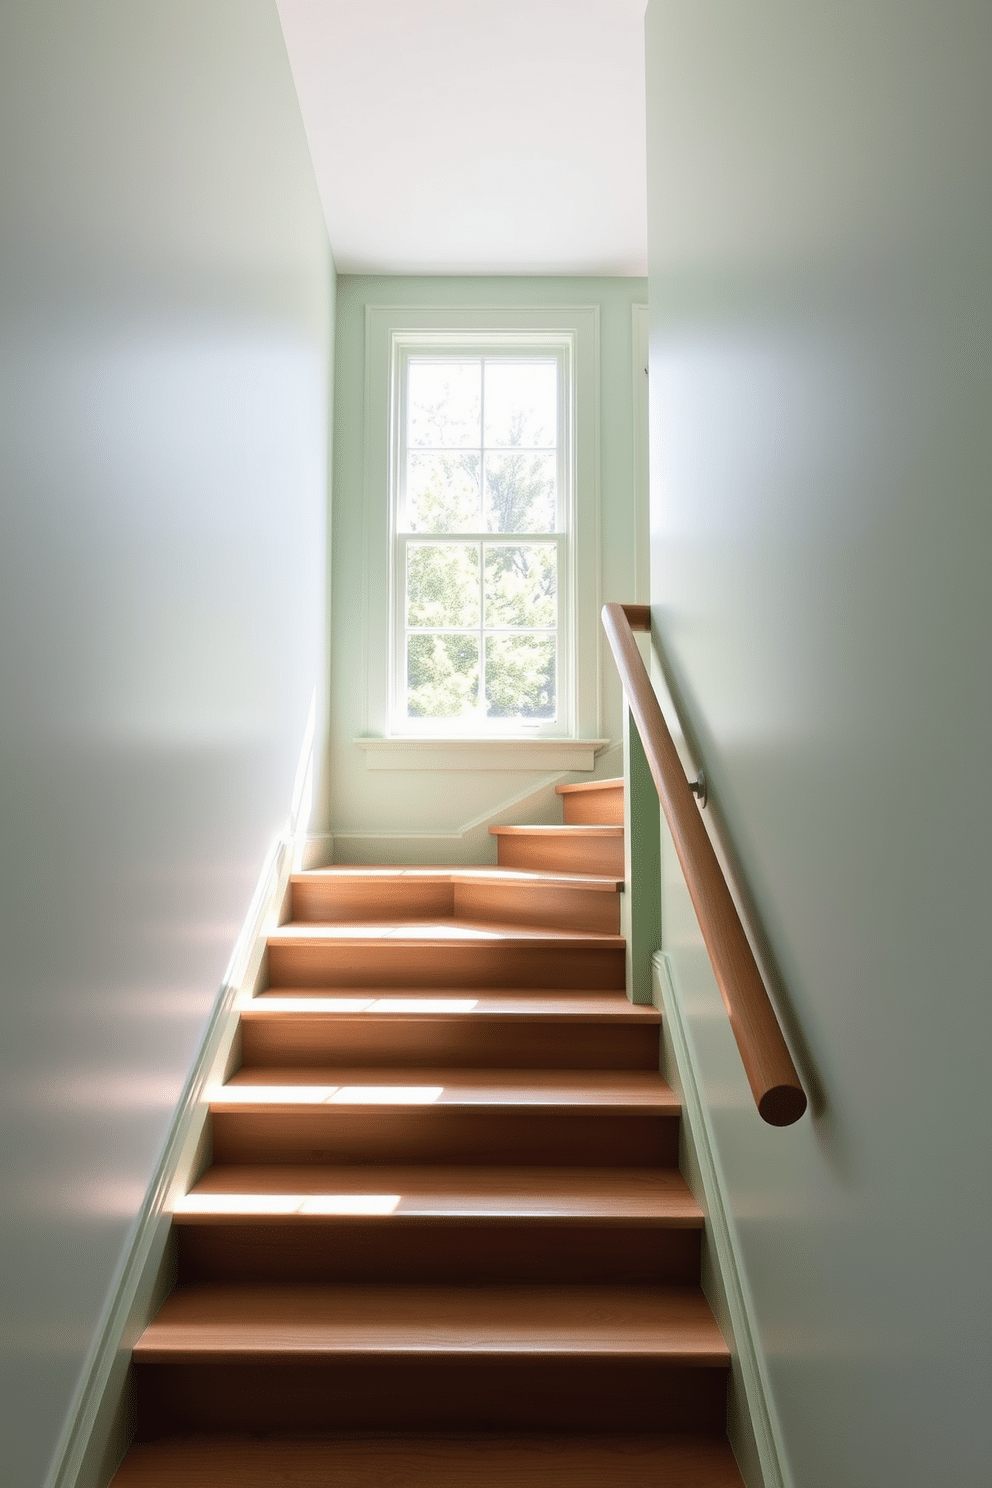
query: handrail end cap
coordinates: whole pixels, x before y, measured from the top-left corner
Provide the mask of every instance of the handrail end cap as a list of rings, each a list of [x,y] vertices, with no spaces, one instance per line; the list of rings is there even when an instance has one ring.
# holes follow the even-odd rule
[[[767,1124],[778,1127],[783,1127],[791,1125],[798,1121],[806,1111],[808,1104],[807,1096],[800,1086],[786,1084],[771,1087],[764,1092],[758,1103],[758,1110],[761,1117]]]

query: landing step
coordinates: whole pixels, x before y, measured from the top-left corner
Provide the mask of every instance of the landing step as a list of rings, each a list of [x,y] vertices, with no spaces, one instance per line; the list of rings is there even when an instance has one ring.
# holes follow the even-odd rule
[[[292,1364],[383,1358],[474,1361],[549,1358],[553,1359],[639,1361],[694,1368],[727,1368],[730,1352],[700,1290],[694,1287],[528,1286],[418,1286],[404,1285],[296,1286],[286,1284],[245,1286],[191,1285],[174,1291],[134,1347],[134,1361],[140,1365],[184,1362],[237,1363],[266,1360]]]
[[[380,1488],[387,1483],[399,1488],[619,1488],[742,1488],[742,1481],[727,1443],[705,1437],[575,1436],[497,1436],[418,1437],[376,1437],[304,1440],[190,1436],[133,1446],[110,1488],[327,1488]]]
[[[248,1165],[214,1166],[174,1208],[177,1225],[237,1223],[249,1216],[253,1222],[273,1222],[367,1224],[371,1218],[389,1225],[469,1223],[480,1218],[497,1225],[536,1220],[547,1227],[566,1228],[588,1224],[700,1229],[703,1215],[681,1175],[676,1170],[396,1166],[356,1168],[309,1165]]]

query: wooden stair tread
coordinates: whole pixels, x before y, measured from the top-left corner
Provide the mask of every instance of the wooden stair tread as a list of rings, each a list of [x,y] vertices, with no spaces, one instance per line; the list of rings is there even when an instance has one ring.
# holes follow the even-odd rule
[[[549,1069],[537,1070],[347,1067],[244,1067],[210,1094],[210,1108],[214,1111],[297,1106],[364,1109],[369,1115],[375,1108],[424,1110],[440,1106],[507,1109],[567,1105],[676,1116],[682,1110],[678,1099],[657,1073],[637,1070],[597,1071]]]
[[[451,917],[428,921],[399,919],[377,922],[344,921],[331,923],[290,922],[269,933],[269,946],[325,946],[329,944],[352,946],[378,944],[442,947],[449,946],[496,947],[500,945],[524,944],[531,948],[558,948],[564,945],[588,948],[624,949],[625,940],[619,935],[549,927],[533,927],[496,921],[477,921]]]
[[[370,1358],[388,1355],[477,1358],[540,1357],[639,1359],[695,1367],[728,1367],[729,1350],[700,1290],[696,1287],[512,1285],[452,1286],[396,1284],[364,1285],[193,1285],[177,1287],[134,1347],[137,1363],[165,1363],[208,1358],[233,1362],[275,1356],[288,1362],[301,1359]]]
[[[493,1488],[674,1488],[743,1488],[729,1445],[710,1437],[610,1436],[517,1436],[502,1434],[452,1437],[371,1436],[337,1439],[283,1440],[252,1437],[185,1437],[139,1444],[131,1449],[110,1488],[329,1488]]]
[[[414,987],[408,990],[399,986],[337,986],[331,987],[282,985],[270,986],[253,998],[246,998],[239,1008],[253,1007],[262,1002],[274,1002],[280,999],[326,1001],[336,1004],[341,1012],[360,1012],[368,1003],[393,999],[452,999],[457,1002],[487,997],[501,999],[532,998],[545,999],[549,1004],[561,1000],[588,1003],[593,1010],[600,1001],[608,1005],[620,1000],[627,1001],[623,990],[561,986],[535,987],[466,986]],[[648,1005],[627,1004],[635,1014],[656,1011]]]
[[[591,781],[559,784],[555,786],[556,793],[560,795],[593,793],[603,791],[615,791],[624,789],[624,781],[623,777]]]
[[[586,823],[582,824],[499,825],[490,825],[489,833],[496,836],[515,836],[576,838],[585,837],[596,839],[619,839],[623,837],[623,827],[615,824]]]
[[[274,1017],[352,1019],[357,1017],[435,1021],[439,1019],[466,1018],[476,1021],[530,1020],[534,1022],[568,1022],[660,1025],[660,1012],[652,1006],[629,1003],[624,993],[531,993],[489,988],[470,991],[461,996],[450,988],[438,993],[404,995],[402,991],[384,989],[381,995],[334,995],[281,988],[266,991],[238,1008],[243,1021],[267,1020]]]
[[[175,1208],[176,1223],[225,1223],[251,1217],[252,1222],[322,1219],[405,1222],[483,1218],[492,1223],[538,1220],[544,1225],[565,1226],[588,1222],[698,1229],[702,1224],[702,1212],[678,1170],[395,1166],[345,1168],[313,1165],[236,1165],[212,1167]]]
[[[332,866],[304,871],[291,875],[292,884],[328,883],[361,884],[408,882],[431,885],[464,884],[492,886],[563,888],[617,893],[623,889],[623,879],[610,875],[530,869],[517,869],[493,865],[399,866]]]

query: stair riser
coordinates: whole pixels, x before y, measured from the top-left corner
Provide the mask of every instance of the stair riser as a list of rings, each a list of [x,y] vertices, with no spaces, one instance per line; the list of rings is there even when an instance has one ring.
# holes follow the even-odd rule
[[[304,923],[389,920],[395,918],[420,918],[427,919],[450,917],[454,911],[453,885],[449,883],[431,884],[410,880],[373,880],[366,882],[343,882],[332,879],[293,881],[291,892],[292,920]]]
[[[536,885],[419,884],[415,879],[393,883],[341,883],[315,880],[294,883],[292,893],[292,918],[299,923],[375,922],[459,917],[490,922],[584,930],[610,934],[619,934],[619,897],[617,893],[590,889],[549,888]]]
[[[691,1284],[699,1279],[700,1230],[683,1229],[559,1226],[533,1224],[441,1223],[325,1224],[255,1223],[177,1225],[181,1281],[257,1282],[451,1282],[544,1281],[558,1284],[588,1282]]]
[[[624,801],[622,785],[613,789],[586,793],[580,792],[561,794],[563,822],[568,825],[584,825],[589,824],[624,825]]]
[[[435,1067],[658,1070],[658,1027],[633,1027],[599,1024],[510,1023],[474,1022],[470,1019],[392,1020],[386,1015],[350,1019],[314,1015],[242,1020],[243,1058],[245,1067],[312,1065],[383,1067]]]
[[[590,1112],[552,1106],[519,1112],[435,1108],[398,1113],[378,1108],[372,1113],[351,1114],[324,1107],[295,1112],[215,1112],[213,1116],[213,1155],[215,1163],[265,1163],[380,1164],[395,1163],[581,1166],[674,1167],[678,1160],[678,1117]]]
[[[621,838],[575,840],[563,837],[514,834],[497,836],[497,861],[500,867],[542,870],[552,872],[577,872],[624,878],[624,846]]]
[[[623,949],[597,948],[505,946],[481,941],[476,945],[392,945],[386,940],[359,946],[271,944],[268,950],[269,982],[270,987],[427,988],[560,988],[619,990],[625,986],[625,965]]]
[[[723,1368],[660,1367],[653,1364],[518,1360],[492,1363],[465,1358],[441,1363],[424,1356],[407,1361],[353,1360],[338,1364],[255,1364],[137,1365],[138,1439],[148,1440],[171,1431],[251,1431],[286,1432],[479,1430],[676,1431],[721,1434],[725,1431],[727,1370]]]

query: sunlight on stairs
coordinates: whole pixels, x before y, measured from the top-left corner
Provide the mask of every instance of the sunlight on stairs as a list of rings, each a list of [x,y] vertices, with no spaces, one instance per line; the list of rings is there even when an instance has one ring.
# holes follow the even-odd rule
[[[496,828],[499,867],[327,868],[293,878],[292,921],[270,937],[268,989],[241,1009],[242,1067],[211,1096],[213,1163],[174,1213],[180,1282],[133,1350],[139,1431],[112,1488],[375,1488],[564,1488],[742,1488],[724,1433],[729,1352],[698,1286],[701,1213],[677,1170],[679,1104],[658,1073],[659,1014],[627,1001],[618,911],[623,872],[621,782],[561,787],[565,826]]]

